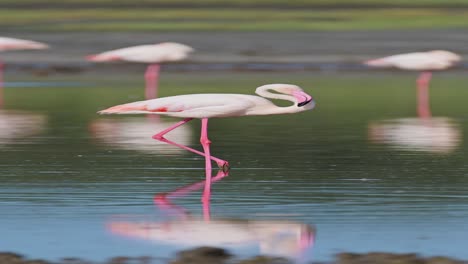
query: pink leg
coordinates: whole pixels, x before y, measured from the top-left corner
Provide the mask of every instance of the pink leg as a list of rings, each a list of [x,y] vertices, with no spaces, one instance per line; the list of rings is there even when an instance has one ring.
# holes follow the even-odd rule
[[[159,76],[160,66],[159,64],[152,64],[147,67],[147,69],[145,75],[146,84],[145,91],[145,96],[147,100],[157,98]]]
[[[209,147],[211,142],[208,138],[208,118],[203,118],[202,120],[201,135],[200,141],[203,147],[205,155],[205,173],[206,175],[205,184],[202,201],[206,202],[210,200],[211,193],[210,195],[211,189],[211,169],[212,171],[211,162],[210,147]]]
[[[199,151],[180,144],[171,141],[165,138],[164,139],[164,135],[178,127],[192,120],[194,118],[187,118],[160,132],[152,137],[152,138],[181,148],[200,155],[205,157],[205,153]],[[210,159],[211,159],[217,163],[217,164],[223,171],[227,171],[229,168],[229,164],[227,161],[211,156],[210,155]]]
[[[0,60],[0,108],[3,108],[4,101],[3,94],[4,87],[3,78],[4,65]]]
[[[422,72],[417,80],[418,92],[417,90],[418,104],[417,108],[418,114],[418,116],[422,118],[430,118],[431,116],[429,100],[429,83],[433,74],[430,72]]]

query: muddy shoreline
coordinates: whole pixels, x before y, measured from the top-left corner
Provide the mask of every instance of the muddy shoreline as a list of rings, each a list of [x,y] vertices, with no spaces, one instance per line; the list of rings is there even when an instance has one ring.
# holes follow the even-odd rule
[[[51,261],[39,259],[29,259],[19,254],[10,252],[0,252],[0,264],[92,264],[96,263],[115,264],[148,264],[159,263],[182,264],[280,264],[294,263],[294,261],[279,257],[258,256],[246,259],[241,259],[233,255],[224,249],[209,247],[200,247],[192,249],[178,252],[172,259],[166,259],[156,258],[149,256],[133,257],[117,256],[103,262],[95,262],[73,257],[69,258],[64,258],[57,261]],[[371,252],[366,254],[346,253],[338,253],[331,262],[319,262],[313,261],[309,263],[332,264],[467,264],[468,261],[457,260],[452,258],[440,256],[434,257],[422,257],[413,253],[403,254],[399,254],[379,252]]]

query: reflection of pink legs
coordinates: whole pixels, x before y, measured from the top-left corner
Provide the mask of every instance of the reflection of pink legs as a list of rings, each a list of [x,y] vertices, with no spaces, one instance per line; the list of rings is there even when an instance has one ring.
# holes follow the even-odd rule
[[[145,75],[146,84],[145,91],[145,96],[147,100],[157,98],[158,86],[159,73],[160,69],[160,65],[158,64],[152,64],[147,67],[147,69]]]
[[[431,116],[429,101],[429,84],[432,76],[432,72],[422,72],[417,80],[418,92],[417,90],[418,104],[417,108],[418,114],[418,116],[422,118],[430,118]]]
[[[175,205],[168,200],[169,199],[180,197],[186,195],[191,192],[201,189],[205,184],[205,180],[186,186],[182,187],[170,192],[158,194],[154,195],[154,202],[158,207],[163,210],[171,210],[176,212],[179,217],[184,218],[188,216],[188,213],[181,207]],[[210,197],[205,201],[203,203],[203,215],[205,220],[210,220]],[[220,170],[215,177],[211,178],[211,170],[209,174],[212,183],[219,181],[228,175],[228,173]]]
[[[206,154],[202,152],[188,147],[171,141],[165,138],[164,139],[164,135],[178,127],[192,120],[192,118],[187,118],[183,120],[164,130],[153,136],[153,139],[159,140],[159,141],[167,143],[181,148],[197,154],[203,156]],[[226,161],[209,155],[210,159],[216,162],[219,167],[224,170],[227,170],[229,167],[229,163]]]
[[[0,108],[4,107],[3,106],[3,100],[4,102],[3,93],[4,86],[3,79],[3,75],[4,65],[1,61],[0,63]]]
[[[201,136],[200,141],[203,147],[205,155],[205,175],[206,173],[205,186],[202,201],[207,201],[210,199],[211,185],[211,170],[212,172],[211,162],[210,147],[209,147],[211,142],[208,138],[208,131],[207,133],[208,125],[208,118],[203,118],[202,121],[201,132]]]

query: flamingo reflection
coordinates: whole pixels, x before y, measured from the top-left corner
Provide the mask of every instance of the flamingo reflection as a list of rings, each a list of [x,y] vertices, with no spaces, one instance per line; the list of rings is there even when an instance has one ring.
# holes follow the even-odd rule
[[[164,143],[155,140],[151,138],[152,134],[151,131],[158,131],[167,127],[168,123],[156,118],[133,117],[122,119],[103,119],[95,120],[89,125],[89,129],[93,137],[101,144],[111,146],[117,149],[128,150],[132,150],[147,154],[181,154],[183,149],[173,147]],[[191,145],[192,132],[189,127],[182,127],[166,135],[171,140],[179,142],[185,145]]]
[[[188,247],[205,246],[230,247],[259,246],[261,254],[294,258],[300,257],[305,251],[313,246],[315,229],[308,225],[292,221],[280,220],[256,220],[234,219],[212,219],[210,209],[210,199],[205,200],[203,204],[203,217],[192,216],[183,207],[173,204],[170,200],[203,188],[205,182],[201,181],[178,189],[171,192],[155,195],[154,201],[158,208],[172,214],[177,219],[159,222],[155,221],[138,222],[122,221],[113,221],[109,223],[108,228],[113,233],[130,237]],[[228,172],[219,171],[217,175],[211,179],[213,183],[219,181],[228,176]]]
[[[459,126],[455,120],[444,117],[435,117],[431,118],[406,118],[385,120],[369,123],[369,138],[372,142],[388,144],[398,149],[403,150],[420,151],[438,153],[443,154],[453,152],[460,144],[462,140],[462,134]]]
[[[20,144],[25,143],[25,138],[31,137],[39,134],[43,131],[47,121],[47,119],[44,115],[31,113],[22,111],[10,111],[0,110],[0,145],[13,144]]]

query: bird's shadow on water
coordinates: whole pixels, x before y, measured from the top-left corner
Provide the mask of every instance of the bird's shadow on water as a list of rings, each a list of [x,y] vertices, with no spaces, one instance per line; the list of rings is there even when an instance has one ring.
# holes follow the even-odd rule
[[[173,199],[185,196],[204,188],[205,180],[181,187],[169,192],[154,194],[154,202],[157,210],[161,210],[169,216],[169,220],[146,220],[141,220],[142,217],[128,216],[114,218],[106,223],[107,230],[113,234],[120,236],[185,247],[211,246],[244,249],[251,247],[259,248],[259,253],[263,255],[282,257],[297,260],[302,260],[305,252],[311,249],[314,244],[316,231],[313,226],[289,220],[255,220],[227,218],[213,218],[210,209],[210,199],[201,201],[203,210],[202,216],[193,215],[184,207],[173,203]],[[226,178],[229,173],[221,170],[210,180],[213,184]]]

